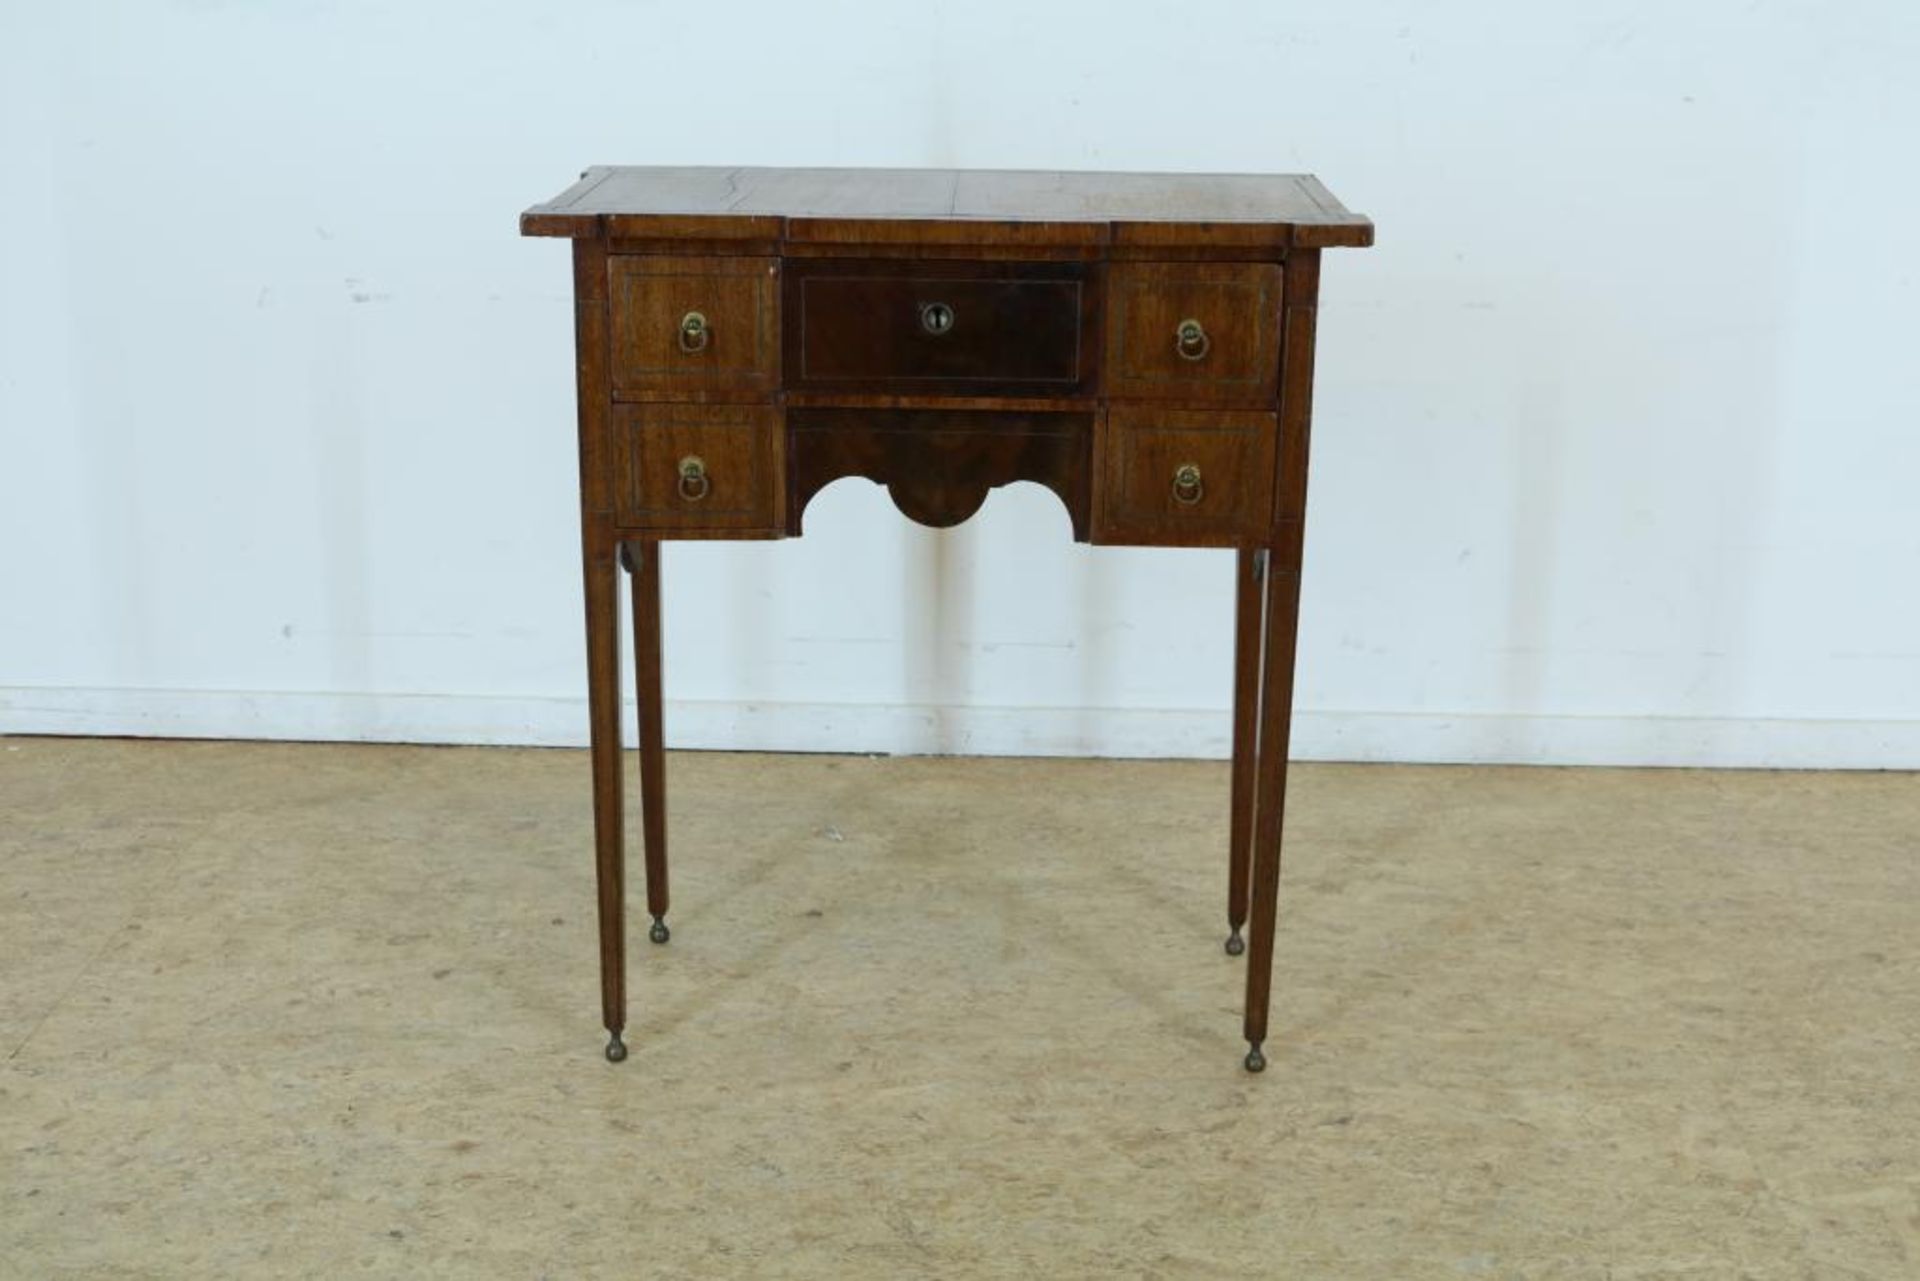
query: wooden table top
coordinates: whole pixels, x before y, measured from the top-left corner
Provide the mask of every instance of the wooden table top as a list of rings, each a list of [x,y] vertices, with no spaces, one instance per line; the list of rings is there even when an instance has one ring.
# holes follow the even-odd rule
[[[530,236],[737,239],[859,244],[950,239],[972,243],[1297,246],[1304,248],[1371,245],[1371,221],[1346,209],[1313,175],[1167,174],[1062,171],[604,166],[587,169],[580,181],[553,199],[522,213],[521,232]]]

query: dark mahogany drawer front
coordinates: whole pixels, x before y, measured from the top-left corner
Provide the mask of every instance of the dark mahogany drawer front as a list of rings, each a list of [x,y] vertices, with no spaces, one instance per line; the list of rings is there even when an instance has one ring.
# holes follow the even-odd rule
[[[1069,395],[1091,390],[1092,376],[1088,336],[1093,321],[1093,290],[1082,264],[858,262],[822,260],[790,263],[785,287],[788,322],[784,344],[790,388],[908,394],[1016,395]]]
[[[611,375],[615,394],[626,398],[707,393],[756,393],[773,391],[778,379],[778,260],[767,257],[665,257],[621,255],[609,259],[609,288],[612,317]]]
[[[1179,545],[1227,545],[1265,537],[1272,522],[1277,425],[1276,414],[1117,408],[1110,410],[1097,439],[1094,541]]]
[[[616,493],[618,525],[626,528],[670,530],[678,534],[705,531],[772,531],[779,525],[784,434],[778,409],[757,406],[652,404],[618,406],[615,417],[620,469]]]
[[[1272,402],[1277,392],[1279,360],[1278,320],[1282,302],[1282,269],[1271,263],[1118,263],[1111,270],[1107,333],[1110,394],[1116,397],[1254,404]]]

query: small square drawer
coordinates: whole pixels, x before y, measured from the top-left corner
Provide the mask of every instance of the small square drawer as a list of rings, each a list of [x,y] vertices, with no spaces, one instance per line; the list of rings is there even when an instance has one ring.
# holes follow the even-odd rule
[[[1110,270],[1107,321],[1108,394],[1115,397],[1255,404],[1272,402],[1277,392],[1279,359],[1278,320],[1282,304],[1283,275],[1279,267],[1269,263],[1194,263],[1117,263]]]
[[[895,394],[1026,395],[1092,394],[1094,344],[1087,338],[1097,315],[1085,264],[821,259],[789,263],[785,284],[787,372],[791,389]]]
[[[1272,413],[1112,408],[1096,434],[1093,542],[1177,545],[1235,545],[1266,536],[1272,522],[1278,418]]]
[[[778,260],[770,257],[672,257],[616,255],[608,260],[612,333],[611,372],[614,394],[644,398],[646,393],[735,392],[758,393],[771,391],[778,383]]]
[[[615,417],[618,446],[617,520],[625,528],[689,531],[778,531],[783,488],[784,434],[780,411],[772,407],[649,404],[616,406]]]

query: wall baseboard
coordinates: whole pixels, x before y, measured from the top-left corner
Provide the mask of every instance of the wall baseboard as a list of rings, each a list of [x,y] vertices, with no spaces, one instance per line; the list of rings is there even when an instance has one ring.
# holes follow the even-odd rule
[[[1296,759],[1381,762],[1818,769],[1920,769],[1920,721],[1880,721],[1381,713],[1302,709],[1296,713],[1292,748]],[[587,715],[583,698],[411,695],[0,686],[0,735],[64,735],[555,746],[584,746]],[[669,746],[685,749],[957,755],[1224,758],[1229,750],[1229,717],[1224,709],[1098,709],[770,703],[684,700],[667,704]]]

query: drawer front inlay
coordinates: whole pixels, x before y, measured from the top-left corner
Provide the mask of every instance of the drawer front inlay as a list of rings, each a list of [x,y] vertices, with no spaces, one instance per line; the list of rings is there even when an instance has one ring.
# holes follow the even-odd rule
[[[1282,302],[1282,271],[1272,263],[1117,263],[1111,268],[1107,333],[1110,394],[1116,397],[1256,404],[1273,401],[1278,387],[1279,343],[1277,322]]]
[[[772,407],[650,404],[618,406],[615,416],[620,474],[617,489],[617,520],[622,528],[673,531],[676,535],[704,531],[773,531],[779,526],[785,441],[780,412]]]
[[[1230,545],[1265,539],[1272,523],[1277,421],[1273,413],[1138,409],[1111,408],[1097,436],[1095,452],[1096,488],[1093,541],[1174,545]]]
[[[786,286],[788,322],[785,345],[790,385],[793,389],[964,395],[1074,395],[1092,386],[1092,362],[1087,339],[1093,313],[1093,287],[1084,264],[960,262],[845,261],[832,259],[789,263]]]
[[[694,393],[755,393],[772,391],[778,384],[778,260],[770,257],[683,257],[620,255],[609,259],[610,302],[612,310],[612,383],[616,395],[631,397]]]

